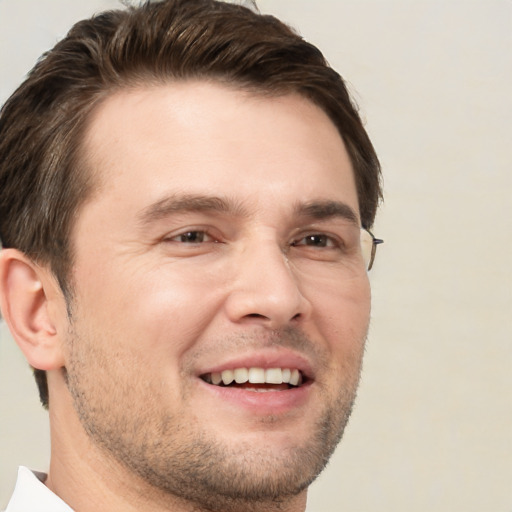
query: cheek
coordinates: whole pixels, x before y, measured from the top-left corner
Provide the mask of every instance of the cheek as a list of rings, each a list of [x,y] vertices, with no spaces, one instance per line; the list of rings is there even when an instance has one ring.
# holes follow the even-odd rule
[[[131,347],[135,351],[139,350],[145,352],[144,357],[151,357],[157,360],[165,355],[181,353],[190,347],[212,319],[221,301],[218,290],[211,282],[213,278],[207,273],[192,272],[182,266],[167,264],[158,266],[144,265],[122,270],[112,267],[100,275],[91,272],[76,276],[76,282],[85,283],[77,292],[81,310],[86,312],[89,322],[108,336],[112,344],[118,344],[125,348]]]
[[[333,316],[334,324],[338,322],[358,324],[369,317],[371,296],[368,274],[364,271],[359,271],[349,275],[334,272],[329,275],[304,279],[303,284],[304,292],[317,310],[326,311],[330,312]],[[348,319],[345,313],[351,313]]]
[[[363,353],[369,323],[371,300],[370,288],[367,274],[365,273],[344,281],[330,280],[311,288],[310,299],[313,305],[313,323],[319,331],[321,338],[325,340],[334,361],[341,365],[345,366],[348,360],[353,362],[351,364],[358,365]]]

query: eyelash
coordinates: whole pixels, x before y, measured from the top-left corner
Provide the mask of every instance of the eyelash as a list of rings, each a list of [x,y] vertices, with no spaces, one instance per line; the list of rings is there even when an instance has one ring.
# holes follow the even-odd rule
[[[309,247],[331,249],[335,248],[339,248],[341,245],[338,239],[332,236],[322,233],[310,233],[292,241],[291,246],[294,247],[300,246]],[[321,242],[320,245],[315,245],[308,243],[308,241],[312,242],[316,241],[313,239],[317,239],[317,241]],[[299,243],[304,241],[306,243]]]
[[[202,243],[206,240],[203,239],[210,236],[205,232],[196,230],[197,231],[189,231],[176,236],[170,239],[174,241],[196,243]],[[174,240],[178,238],[180,240]]]
[[[200,245],[204,243],[215,243],[220,242],[206,230],[196,229],[191,229],[172,236],[165,237],[163,241],[168,242],[181,243],[189,245]],[[182,238],[192,235],[197,235],[200,234],[202,239],[198,241],[189,239],[190,240],[185,240]],[[212,240],[204,240],[204,236],[209,238]]]
[[[295,239],[290,244],[291,247],[308,247],[318,249],[334,249],[342,247],[343,245],[337,238],[321,232],[316,233],[312,232]],[[170,237],[165,237],[164,242],[180,243],[197,246],[207,243],[219,243],[218,239],[212,235],[207,230],[195,229],[191,229]]]

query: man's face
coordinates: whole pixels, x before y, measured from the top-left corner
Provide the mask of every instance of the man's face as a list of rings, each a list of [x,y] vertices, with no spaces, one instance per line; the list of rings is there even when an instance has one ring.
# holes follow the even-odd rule
[[[204,503],[226,499],[263,499],[300,493],[318,474],[341,436],[356,390],[370,310],[369,284],[359,245],[358,202],[352,168],[338,132],[324,112],[300,96],[260,97],[222,86],[197,82],[122,91],[107,99],[92,118],[84,146],[90,168],[99,180],[99,191],[83,208],[74,230],[73,299],[67,353],[68,384],[82,424],[94,443],[154,487]]]

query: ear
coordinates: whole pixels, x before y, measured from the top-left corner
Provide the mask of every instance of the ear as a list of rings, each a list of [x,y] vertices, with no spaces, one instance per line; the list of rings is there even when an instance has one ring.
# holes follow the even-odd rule
[[[29,258],[23,253],[15,249],[2,249],[0,253],[0,306],[5,319],[15,340],[24,354],[28,362],[32,367],[43,370],[52,370],[62,367],[64,363],[61,347],[61,341],[57,327],[59,323],[58,315],[62,315],[65,308],[65,302],[59,285],[51,272],[45,267],[40,266]]]

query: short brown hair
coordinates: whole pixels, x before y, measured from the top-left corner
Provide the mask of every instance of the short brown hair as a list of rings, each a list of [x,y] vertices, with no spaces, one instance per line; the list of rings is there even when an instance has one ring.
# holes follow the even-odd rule
[[[76,24],[65,37],[37,63],[26,80],[3,106],[0,115],[0,236],[3,247],[15,247],[36,261],[49,265],[67,298],[70,292],[68,277],[73,258],[73,249],[69,241],[76,216],[93,189],[95,183],[80,159],[81,136],[91,113],[103,99],[117,90],[142,84],[158,83],[195,78],[220,81],[262,94],[278,95],[290,93],[302,94],[324,110],[337,127],[345,143],[353,165],[363,227],[371,228],[381,194],[379,161],[341,77],[328,65],[320,51],[274,17],[258,14],[243,7],[212,0],[168,0],[125,10],[106,12]],[[45,371],[35,370],[42,404],[48,406],[48,392]]]

